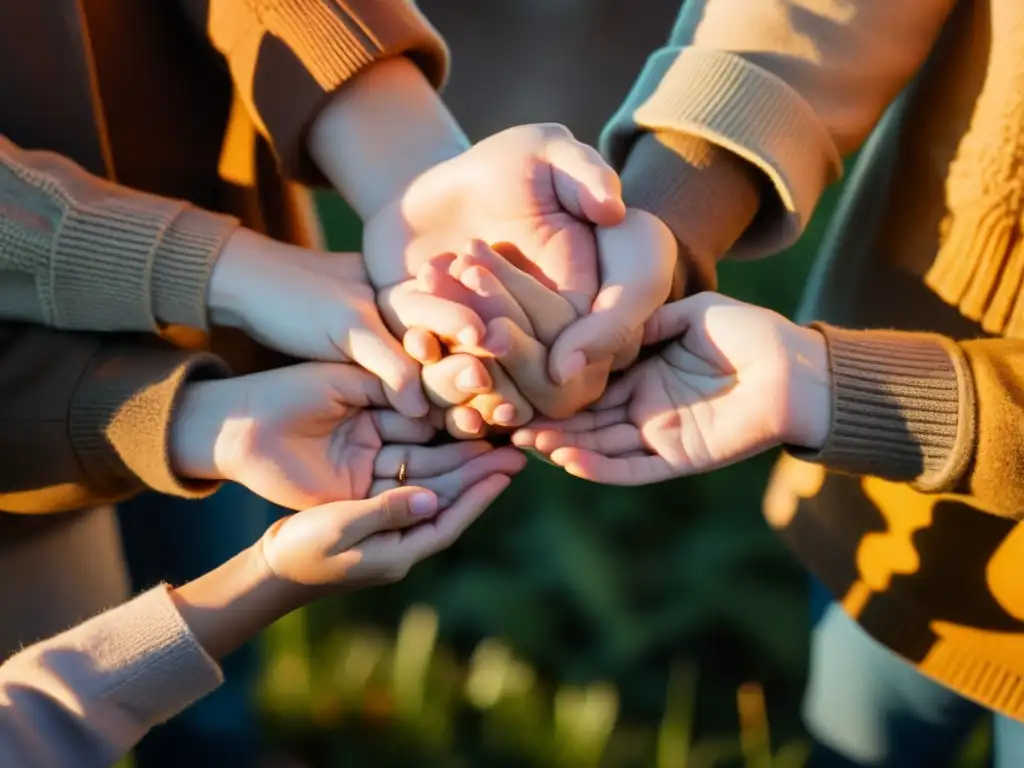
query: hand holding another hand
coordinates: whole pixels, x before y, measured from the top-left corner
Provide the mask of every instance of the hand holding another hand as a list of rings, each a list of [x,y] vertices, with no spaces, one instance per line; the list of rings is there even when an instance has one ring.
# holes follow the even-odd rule
[[[574,475],[606,484],[639,485],[717,469],[783,443],[818,449],[827,437],[831,414],[830,378],[825,338],[815,330],[797,326],[776,313],[711,293],[702,293],[664,307],[647,323],[644,342],[651,344],[675,338],[658,356],[640,363],[614,384],[592,409],[564,421],[538,421],[514,433],[514,444],[536,449]]]

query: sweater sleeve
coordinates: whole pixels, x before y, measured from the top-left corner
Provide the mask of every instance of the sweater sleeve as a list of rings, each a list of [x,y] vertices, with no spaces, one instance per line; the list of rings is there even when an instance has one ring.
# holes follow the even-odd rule
[[[842,174],[841,156],[858,149],[893,99],[926,60],[956,0],[897,2],[890,0],[822,0],[811,4],[797,0],[686,0],[668,45],[651,56],[629,95],[603,132],[602,149],[617,169],[621,167],[627,204],[647,210],[663,219],[680,241],[688,272],[698,280],[689,291],[713,288],[715,264],[727,252],[734,258],[760,257],[786,248],[802,234],[824,188]],[[709,216],[702,197],[713,201],[715,215]]]
[[[72,510],[123,498],[147,488],[182,497],[201,497],[216,491],[217,483],[184,481],[172,471],[168,454],[169,429],[180,392],[189,381],[227,375],[226,366],[216,357],[109,337],[62,333],[34,326],[0,325],[0,511],[36,514]]]
[[[91,175],[71,161],[53,153],[22,150],[0,135],[0,319],[41,323],[58,329],[100,331],[157,331],[164,324],[207,330],[206,298],[212,266],[238,223],[233,219],[204,211],[183,202],[131,190]]]
[[[0,765],[46,768],[109,766],[125,755],[150,729],[216,688],[222,680],[220,668],[203,650],[176,609],[166,587],[162,585],[57,636],[25,648],[0,666]]]
[[[268,139],[286,175],[301,182],[318,185],[326,183],[307,152],[307,132],[326,103],[348,81],[379,60],[404,54],[416,63],[435,87],[441,88],[448,74],[448,52],[443,39],[410,0],[207,0],[181,0],[187,13],[226,59],[237,91],[262,135]]]
[[[849,331],[818,324],[827,339],[833,386],[833,413],[829,438],[820,452],[793,451],[801,458],[822,463],[837,471],[913,483],[920,491],[965,494],[980,508],[1006,517],[1024,518],[1024,432],[1019,428],[1024,410],[1024,340],[987,339],[958,342],[932,334],[889,331]]]

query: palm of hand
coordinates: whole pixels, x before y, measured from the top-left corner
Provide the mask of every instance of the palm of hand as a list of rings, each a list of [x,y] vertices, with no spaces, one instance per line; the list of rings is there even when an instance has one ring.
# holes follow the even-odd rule
[[[362,499],[368,495],[373,479],[374,465],[383,443],[372,412],[340,402],[330,392],[322,392],[286,411],[279,411],[269,418],[255,419],[246,438],[245,458],[235,478],[259,495],[287,508],[301,509],[336,500]]]
[[[651,483],[685,475],[709,471],[750,456],[778,444],[785,415],[787,384],[780,360],[787,356],[778,316],[766,310],[727,300],[697,311],[684,335],[667,346],[660,355],[636,366],[606,394],[592,410],[562,422],[538,422],[516,435],[517,445],[536,448],[575,475],[602,482],[627,485]],[[709,301],[700,296],[685,300],[693,307]],[[648,326],[648,336],[674,335]]]

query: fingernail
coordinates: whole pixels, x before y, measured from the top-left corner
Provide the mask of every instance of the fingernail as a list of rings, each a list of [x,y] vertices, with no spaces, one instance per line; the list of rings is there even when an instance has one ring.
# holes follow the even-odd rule
[[[436,510],[437,505],[437,501],[434,495],[427,493],[416,493],[411,498],[409,503],[412,514],[418,516],[425,516],[433,514]]]
[[[458,332],[456,337],[460,344],[467,347],[474,347],[479,345],[480,338],[476,329],[470,326],[467,326]]]
[[[464,370],[456,376],[455,383],[458,389],[463,392],[470,393],[482,393],[488,390],[487,382],[483,381],[483,375],[478,368],[474,366]]]
[[[496,407],[493,412],[493,418],[498,424],[505,425],[509,425],[516,419],[516,410],[514,406],[508,403],[504,403]]]
[[[559,369],[560,384],[564,384],[571,380],[582,372],[586,366],[586,358],[583,352],[577,351],[569,355]]]

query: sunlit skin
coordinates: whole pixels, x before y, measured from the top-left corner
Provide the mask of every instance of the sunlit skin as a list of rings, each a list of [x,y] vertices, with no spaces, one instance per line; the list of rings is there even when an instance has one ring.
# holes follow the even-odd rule
[[[647,323],[644,341],[649,344],[669,342],[658,355],[635,366],[589,410],[562,421],[537,421],[513,435],[515,445],[536,449],[575,476],[607,484],[640,485],[713,470],[784,443],[818,449],[827,438],[831,415],[830,379],[825,338],[816,330],[797,326],[774,312],[707,292],[664,306]]]

